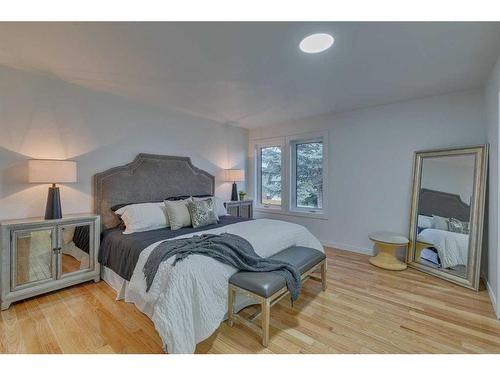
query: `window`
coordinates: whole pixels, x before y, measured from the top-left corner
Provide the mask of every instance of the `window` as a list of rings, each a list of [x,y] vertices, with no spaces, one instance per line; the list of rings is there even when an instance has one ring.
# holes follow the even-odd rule
[[[292,162],[294,169],[292,184],[294,204],[294,208],[312,211],[323,208],[323,141],[313,141],[311,142],[296,142],[292,143]]]
[[[281,177],[282,171],[282,154],[280,146],[260,147],[260,180],[261,184],[260,189],[261,192],[260,197],[260,203],[263,205],[281,206],[282,196],[282,181]]]
[[[326,186],[328,181],[327,172],[328,151],[327,146],[328,132],[318,133],[269,139],[255,142],[253,147],[255,158],[255,179],[256,209],[269,210],[282,214],[325,218],[326,206]]]

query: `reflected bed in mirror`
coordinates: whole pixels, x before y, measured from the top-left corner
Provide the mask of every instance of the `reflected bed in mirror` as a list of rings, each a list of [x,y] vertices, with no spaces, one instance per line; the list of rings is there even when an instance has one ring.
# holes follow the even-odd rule
[[[62,244],[61,251],[62,257],[60,266],[62,275],[70,274],[78,271],[88,269],[90,266],[89,250],[90,240],[90,224],[84,225],[70,225],[62,226]]]
[[[413,187],[410,226],[410,246],[407,259],[409,266],[476,290],[479,285],[479,269],[483,227],[487,156],[487,146],[472,147],[442,150],[424,151],[415,153]]]
[[[454,273],[465,278],[468,256],[470,206],[461,200],[460,195],[423,188],[421,188],[418,209],[416,241],[417,250],[415,260],[434,268],[440,268],[447,272]]]

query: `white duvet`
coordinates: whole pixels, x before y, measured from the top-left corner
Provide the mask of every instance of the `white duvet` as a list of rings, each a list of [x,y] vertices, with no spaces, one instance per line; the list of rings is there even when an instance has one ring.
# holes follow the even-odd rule
[[[161,241],[147,247],[141,254],[125,294],[125,301],[133,303],[152,320],[166,348],[169,353],[193,353],[197,343],[207,339],[219,326],[225,317],[227,310],[227,291],[229,278],[237,269],[205,256],[199,255],[192,255],[172,267],[172,258],[161,264],[149,292],[146,292],[146,285],[143,270],[144,265],[150,253]],[[250,242],[259,256],[268,257],[290,246],[304,246],[323,251],[321,243],[303,226],[281,221],[265,219],[238,223],[215,229],[177,237],[182,238],[205,233],[229,233],[241,236]]]
[[[468,257],[468,250],[469,236],[465,234],[436,229],[425,229],[418,235],[417,240],[433,244],[437,251],[443,268],[448,268],[459,265],[467,265]]]

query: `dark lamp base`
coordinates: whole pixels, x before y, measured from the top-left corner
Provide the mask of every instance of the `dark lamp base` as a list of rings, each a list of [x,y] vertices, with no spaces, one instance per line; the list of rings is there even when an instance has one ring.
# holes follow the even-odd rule
[[[49,187],[46,207],[45,216],[46,220],[54,219],[58,219],[62,218],[62,212],[60,198],[60,192],[58,186],[57,188],[54,183],[53,187]]]
[[[231,201],[238,201],[237,185],[236,182],[233,182],[232,189]]]

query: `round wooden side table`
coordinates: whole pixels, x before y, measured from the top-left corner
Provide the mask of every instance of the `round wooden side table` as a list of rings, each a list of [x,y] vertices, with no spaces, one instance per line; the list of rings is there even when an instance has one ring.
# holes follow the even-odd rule
[[[378,267],[389,270],[403,270],[407,268],[406,263],[399,260],[396,256],[396,250],[401,247],[407,247],[409,241],[407,238],[396,233],[384,232],[371,234],[368,238],[375,243],[379,253],[375,256],[369,259],[370,263]]]

